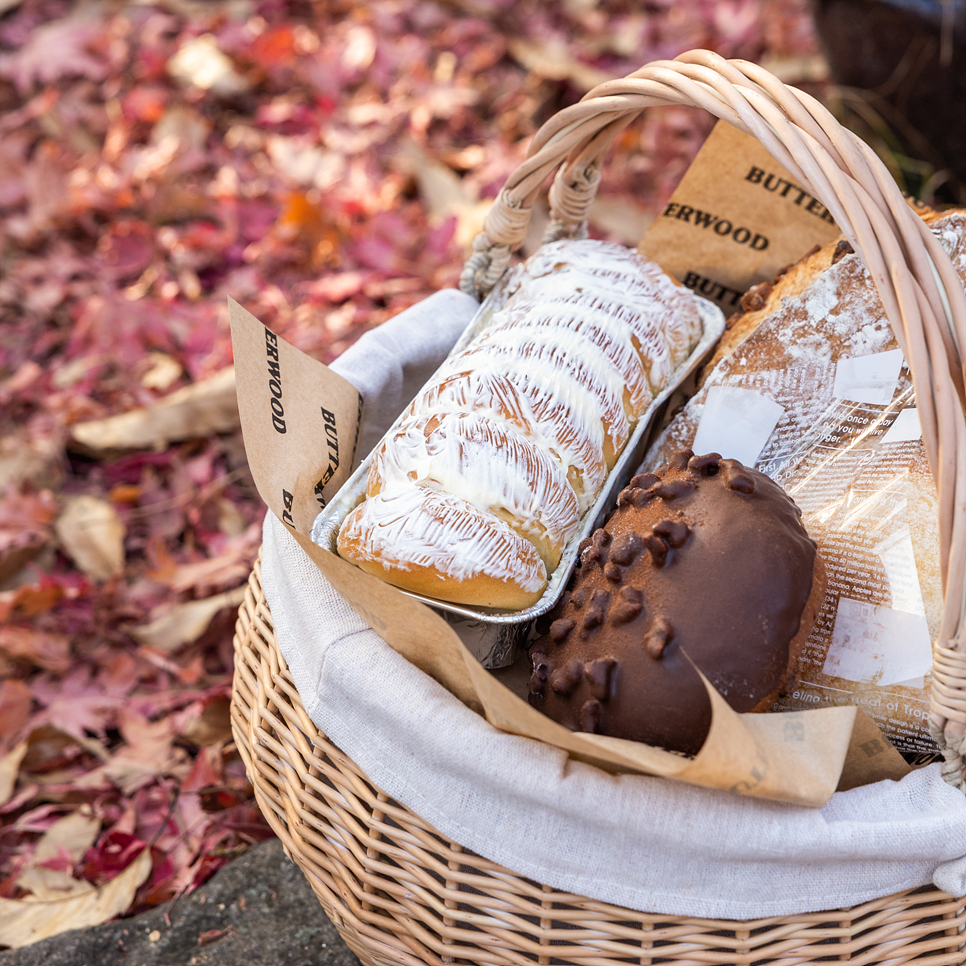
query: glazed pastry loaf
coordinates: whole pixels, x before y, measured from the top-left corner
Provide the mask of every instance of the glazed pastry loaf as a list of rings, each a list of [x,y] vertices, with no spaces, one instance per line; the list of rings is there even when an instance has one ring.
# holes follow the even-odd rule
[[[584,512],[593,505],[638,420],[700,339],[703,327],[694,297],[633,251],[606,243],[587,240],[549,244],[516,269],[507,283],[507,300],[485,329],[436,373],[372,455],[364,500],[345,519],[338,538],[339,553],[362,568],[402,588],[434,598],[479,607],[519,610],[537,602]]]

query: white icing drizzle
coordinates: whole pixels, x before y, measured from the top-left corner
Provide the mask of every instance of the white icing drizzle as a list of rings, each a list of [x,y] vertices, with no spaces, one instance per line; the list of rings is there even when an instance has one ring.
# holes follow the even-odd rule
[[[632,306],[615,301],[608,296],[585,290],[538,297],[527,290],[527,296],[512,300],[499,315],[509,324],[517,319],[539,325],[569,325],[571,320],[582,329],[586,327],[599,327],[609,335],[610,328],[616,327],[621,334],[619,342],[616,338],[610,346],[620,352],[621,343],[629,344],[630,349],[641,363],[651,394],[657,394],[667,385],[673,370],[669,346],[661,330],[646,324]]]
[[[504,332],[517,331],[534,340],[545,338],[559,341],[565,337],[564,333],[572,333],[580,337],[571,349],[575,359],[580,359],[589,346],[604,354],[619,375],[627,403],[625,407],[630,418],[636,421],[652,402],[653,397],[642,360],[625,326],[619,320],[579,305],[520,301],[515,302],[512,310],[495,313],[490,327],[485,330],[480,337],[481,344],[503,338]]]
[[[529,592],[538,592],[547,582],[546,568],[532,544],[512,531],[506,523],[459,498],[424,486],[398,481],[374,497],[370,497],[347,517],[340,533],[340,544],[352,543],[355,557],[405,571],[435,569],[448,578],[462,582],[482,575],[514,584]]]
[[[424,389],[410,407],[410,415],[430,415],[446,412],[479,411],[502,419],[521,429],[531,440],[547,449],[562,462],[575,486],[582,513],[592,502],[607,476],[603,448],[604,436],[600,401],[583,387],[533,379],[526,363],[519,360],[509,364],[502,359],[480,367],[446,376],[441,383]],[[571,468],[578,474],[576,482],[570,472]]]
[[[588,288],[593,287],[610,296],[619,295],[619,302],[633,301],[642,314],[668,341],[674,366],[680,365],[701,336],[701,323],[694,296],[689,290],[676,284],[655,264],[646,260],[633,250],[589,239],[575,242],[559,242],[541,247],[525,264],[526,279],[519,279],[519,288],[531,288],[530,279],[548,278],[555,291],[575,290],[574,282]],[[581,276],[580,281],[564,278],[569,271]],[[535,286],[530,290],[538,291],[541,287]]]
[[[562,548],[576,531],[580,515],[576,497],[559,463],[512,427],[480,413],[449,413],[405,420],[375,454],[369,470],[369,495],[402,481],[429,482],[446,492],[456,493],[481,510],[501,516],[516,532],[537,544],[550,543],[554,554],[544,553],[555,567]]]
[[[563,386],[568,393],[577,385],[588,391],[599,407],[601,421],[612,452],[618,455],[628,440],[630,425],[624,406],[624,382],[619,371],[601,351],[566,329],[539,329],[533,333],[517,330],[489,331],[488,336],[477,340],[473,346],[454,360],[454,370],[465,370],[467,366],[484,366],[495,363],[513,372],[525,371],[528,380],[538,384],[543,391],[552,392]]]

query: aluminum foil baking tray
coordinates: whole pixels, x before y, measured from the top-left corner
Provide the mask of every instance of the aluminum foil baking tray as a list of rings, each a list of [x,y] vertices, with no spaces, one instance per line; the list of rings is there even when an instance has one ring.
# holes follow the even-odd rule
[[[677,370],[668,386],[656,397],[638,422],[619,459],[611,471],[597,500],[585,513],[575,536],[568,543],[542,597],[528,608],[515,611],[475,608],[438,600],[406,591],[402,592],[431,606],[451,624],[472,653],[488,668],[505,667],[515,662],[531,632],[534,621],[553,607],[561,596],[576,564],[579,544],[599,527],[616,503],[617,496],[634,474],[672,399],[686,394],[686,386],[703,360],[708,356],[725,329],[724,314],[711,302],[698,297],[698,306],[703,326],[703,335],[689,357]],[[371,458],[369,454],[316,519],[311,534],[313,541],[333,553],[337,553],[337,538],[342,522],[363,497]],[[455,357],[487,324],[506,301],[507,275],[486,298],[447,358]]]

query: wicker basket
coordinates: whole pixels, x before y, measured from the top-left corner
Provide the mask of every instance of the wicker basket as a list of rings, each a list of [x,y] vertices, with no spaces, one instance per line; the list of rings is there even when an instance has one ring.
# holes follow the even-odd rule
[[[796,964],[816,962],[966,964],[966,903],[931,887],[900,893],[846,909],[739,922],[645,914],[546,887],[461,848],[379,790],[309,719],[278,648],[257,565],[238,617],[232,727],[263,813],[307,878],[349,947],[367,964],[492,964],[563,963],[608,966],[615,963]],[[674,103],[700,106],[757,137],[810,193],[825,204],[870,271],[915,381],[924,440],[939,492],[945,608],[934,668],[931,728],[945,756],[944,778],[962,788],[966,742],[966,655],[964,574],[966,557],[966,384],[958,346],[966,344],[966,294],[939,243],[907,206],[879,159],[811,98],[785,86],[756,66],[696,50],[675,60],[650,65],[621,81],[608,82],[550,120],[533,139],[528,160],[512,175],[492,209],[461,280],[462,287],[481,296],[496,282],[524,237],[533,201],[549,173],[559,168],[551,193],[551,238],[582,235],[604,155],[619,131],[647,106]]]
[[[301,869],[349,948],[368,966],[463,963],[514,966],[557,963],[590,966],[625,964],[802,964],[826,961],[858,964],[907,963],[949,966],[966,963],[966,902],[930,887],[898,893],[847,909],[739,922],[647,914],[551,889],[466,850],[441,835],[411,810],[389,798],[313,724],[302,704],[277,643],[256,564],[236,627],[232,727],[263,814]]]

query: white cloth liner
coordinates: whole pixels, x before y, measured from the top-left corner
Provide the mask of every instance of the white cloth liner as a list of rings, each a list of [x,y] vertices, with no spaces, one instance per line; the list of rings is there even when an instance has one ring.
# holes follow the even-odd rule
[[[955,896],[966,895],[966,796],[941,781],[938,764],[916,771],[900,782],[887,781],[837,794],[820,810],[745,798],[646,775],[615,776],[585,764],[569,761],[564,752],[536,741],[499,732],[391,649],[330,586],[276,518],[266,515],[262,577],[280,648],[311,719],[383,790],[460,844],[525,876],[553,887],[646,912],[710,918],[747,919],[841,908],[931,882]],[[364,455],[443,358],[478,306],[470,297],[449,289],[425,300],[362,338],[332,365],[363,393],[367,423],[360,452]]]

